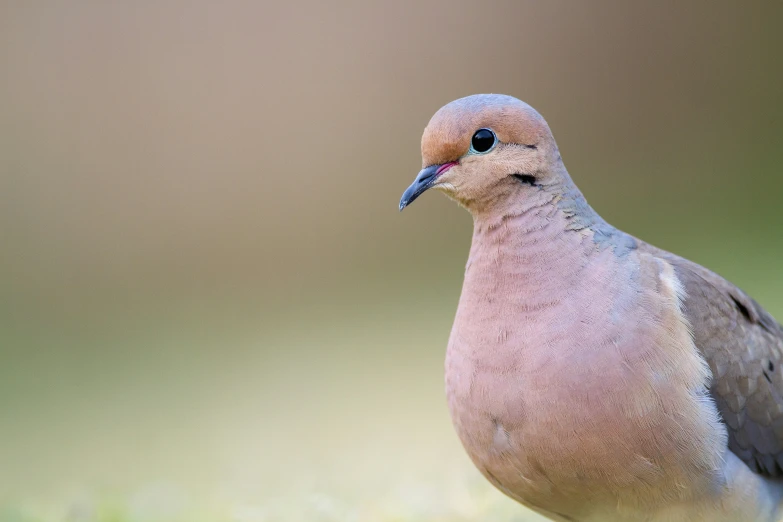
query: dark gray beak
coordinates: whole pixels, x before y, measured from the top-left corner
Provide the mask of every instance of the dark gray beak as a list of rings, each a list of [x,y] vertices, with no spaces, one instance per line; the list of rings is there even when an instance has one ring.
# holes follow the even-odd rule
[[[425,168],[421,170],[411,185],[406,189],[401,198],[399,205],[400,212],[401,211],[423,193],[433,185],[437,177],[442,166],[437,164]]]

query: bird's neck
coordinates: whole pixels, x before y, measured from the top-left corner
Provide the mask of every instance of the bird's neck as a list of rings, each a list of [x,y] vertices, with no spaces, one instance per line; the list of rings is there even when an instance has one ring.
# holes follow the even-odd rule
[[[585,272],[591,270],[597,256],[621,259],[637,246],[634,239],[606,223],[586,202],[581,193],[571,184],[564,191],[562,187],[555,190],[544,187],[531,187],[504,207],[488,213],[474,213],[474,230],[470,254],[466,270],[462,298],[467,301],[483,300],[487,295],[495,294],[516,300],[510,306],[521,305],[534,308],[544,301],[551,300],[584,280]]]
[[[461,296],[449,349],[451,353],[468,353],[488,358],[501,357],[510,346],[525,347],[532,338],[547,343],[555,325],[565,326],[561,318],[571,313],[574,302],[590,303],[590,299],[606,297],[605,302],[613,301],[604,294],[615,294],[625,291],[620,284],[630,266],[626,261],[628,252],[633,248],[624,243],[630,237],[608,225],[582,200],[565,200],[562,192],[548,193],[542,188],[537,196],[529,196],[512,211],[499,215],[474,214],[474,233]],[[509,344],[509,335],[521,335],[525,338]]]
[[[587,230],[578,230],[573,227],[573,218],[560,205],[557,197],[542,194],[535,200],[529,199],[501,213],[474,214],[474,230],[465,278],[465,286],[483,286],[485,290],[511,286],[536,286],[544,282],[567,284],[564,280],[577,274],[591,250],[592,241]]]
[[[495,201],[485,209],[473,211],[474,229],[470,261],[486,261],[491,257],[494,264],[502,263],[507,270],[523,270],[528,273],[545,271],[564,262],[579,264],[581,258],[593,251],[596,244],[612,243],[620,239],[621,233],[606,223],[587,203],[584,197],[565,172],[558,185],[528,186],[521,185],[507,197]]]

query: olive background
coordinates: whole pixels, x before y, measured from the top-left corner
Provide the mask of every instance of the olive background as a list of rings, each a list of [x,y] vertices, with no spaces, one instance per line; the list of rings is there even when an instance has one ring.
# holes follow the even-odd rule
[[[443,391],[443,356],[460,289],[473,224],[467,213],[438,193],[426,194],[400,215],[398,198],[420,169],[420,133],[433,113],[450,100],[482,91],[511,94],[535,106],[550,123],[570,173],[595,209],[617,227],[711,268],[740,286],[783,321],[783,54],[782,9],[778,2],[531,2],[223,2],[0,1],[0,520],[240,520],[531,520],[535,518],[486,484],[464,455],[449,422]]]

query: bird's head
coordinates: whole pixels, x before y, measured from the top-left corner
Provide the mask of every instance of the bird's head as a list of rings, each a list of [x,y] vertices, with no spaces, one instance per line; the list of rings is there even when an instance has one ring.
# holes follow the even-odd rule
[[[465,97],[449,103],[436,112],[425,129],[421,144],[423,168],[409,188],[404,192],[399,205],[401,211],[426,190],[435,188],[445,193],[474,213],[500,206],[507,206],[515,200],[545,188],[553,189],[568,179],[555,142],[547,123],[540,114],[527,104],[511,96],[492,94],[483,94]]]

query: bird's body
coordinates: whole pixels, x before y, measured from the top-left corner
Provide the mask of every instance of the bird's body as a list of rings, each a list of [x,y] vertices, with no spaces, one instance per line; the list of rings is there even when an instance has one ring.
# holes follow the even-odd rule
[[[727,450],[727,433],[709,396],[709,371],[691,337],[683,310],[683,287],[677,273],[688,268],[656,255],[654,250],[618,231],[597,241],[590,228],[574,233],[564,230],[568,222],[557,206],[544,205],[494,222],[477,218],[463,290],[447,352],[446,378],[449,406],[458,434],[475,464],[491,482],[517,500],[564,520],[768,520],[777,503],[767,501],[764,478],[748,471],[738,476],[733,470],[747,468]],[[760,505],[758,515],[745,516]]]
[[[449,407],[457,433],[475,465],[500,491],[552,519],[570,521],[776,521],[781,514],[783,451],[783,329],[759,305],[734,286],[700,266],[649,245],[608,225],[586,202],[567,174],[545,121],[528,106],[512,98],[482,95],[452,102],[434,116],[421,142],[426,168],[403,199],[402,207],[418,195],[425,184],[438,187],[472,211],[475,229],[462,292],[446,355],[446,388]],[[489,147],[487,130],[497,137]]]

